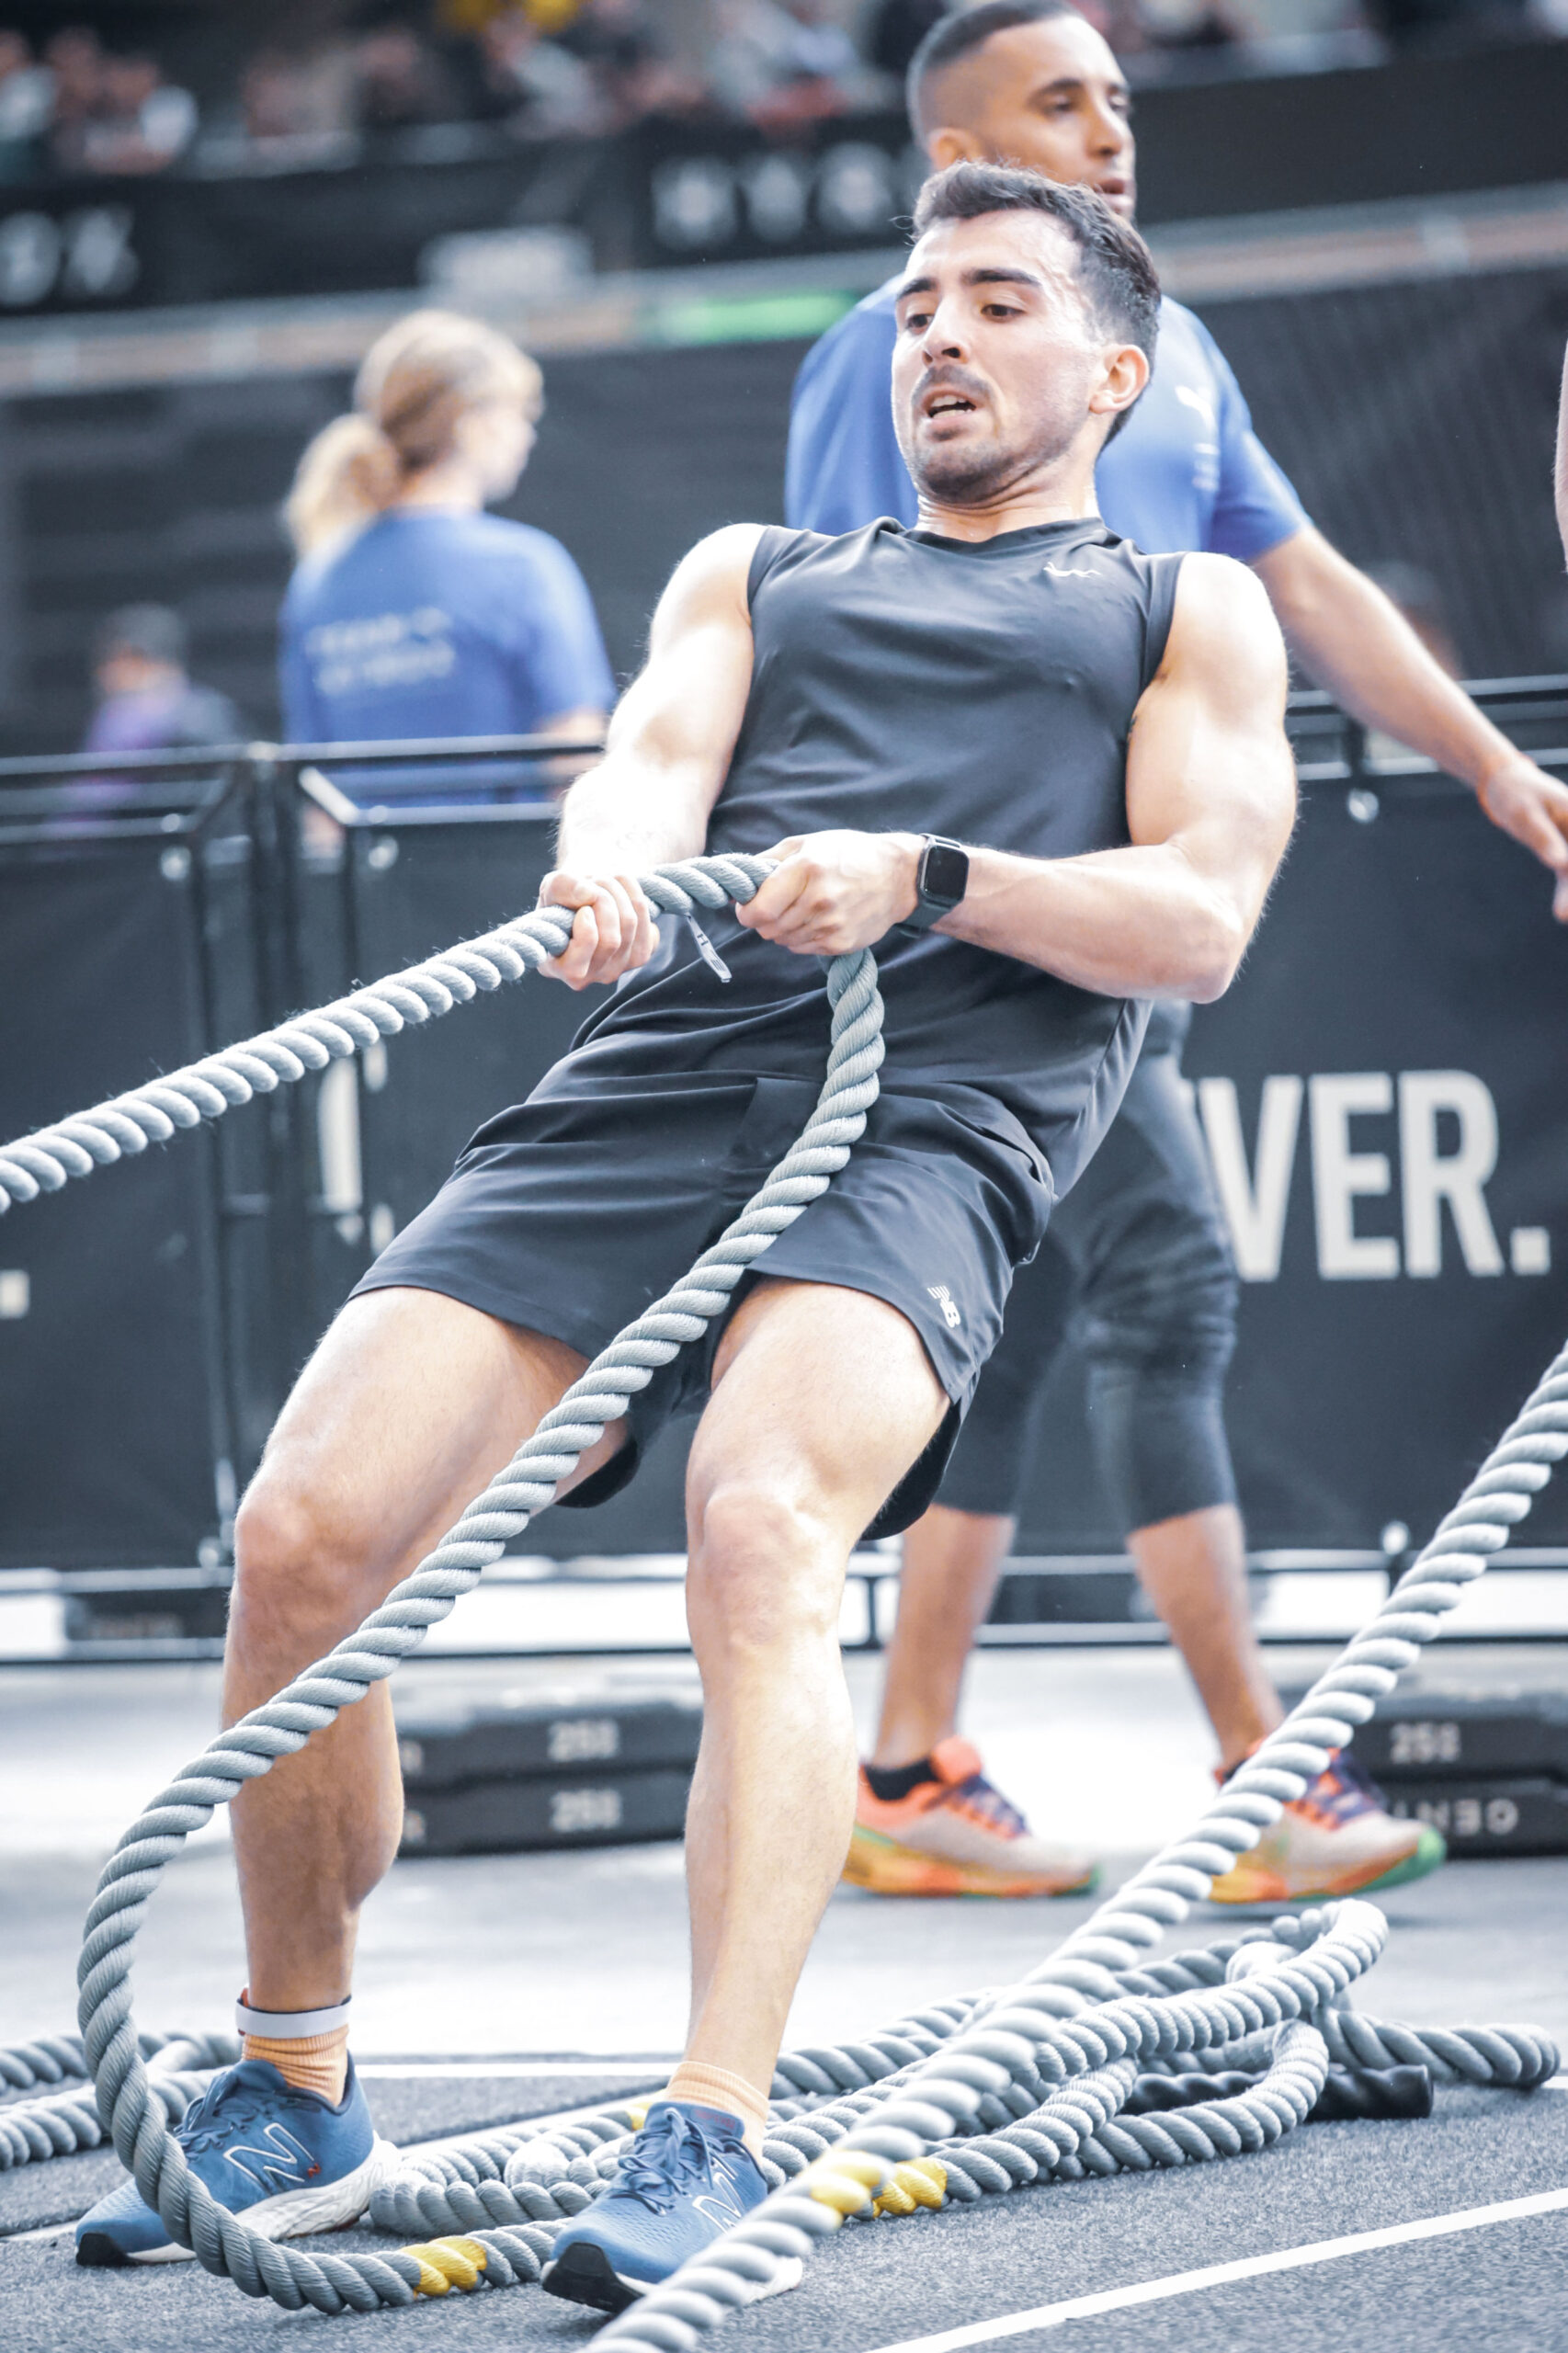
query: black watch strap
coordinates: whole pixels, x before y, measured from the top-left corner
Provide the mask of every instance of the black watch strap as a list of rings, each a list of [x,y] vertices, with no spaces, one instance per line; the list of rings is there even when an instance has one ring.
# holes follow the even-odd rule
[[[912,915],[898,927],[908,932],[924,932],[962,902],[968,887],[969,857],[960,845],[945,837],[926,835],[919,858],[916,874],[916,905]]]

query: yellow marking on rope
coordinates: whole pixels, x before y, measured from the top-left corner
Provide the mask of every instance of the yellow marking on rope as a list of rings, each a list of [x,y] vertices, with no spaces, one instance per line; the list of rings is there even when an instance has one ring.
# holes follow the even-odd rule
[[[872,2207],[877,2217],[906,2216],[920,2208],[939,2209],[945,2201],[947,2169],[937,2158],[928,2156],[900,2165]]]
[[[477,2288],[488,2263],[485,2247],[471,2237],[450,2236],[427,2244],[408,2246],[402,2251],[415,2260],[420,2268],[420,2278],[414,2290],[417,2296],[445,2296],[454,2284],[467,2293]]]
[[[845,2215],[860,2212],[888,2176],[884,2160],[853,2151],[833,2151],[808,2168],[803,2183],[812,2198]]]
[[[632,2102],[626,2105],[625,2113],[630,2117],[632,2131],[640,2131],[645,2123],[648,2112],[649,2103],[643,2102]]]

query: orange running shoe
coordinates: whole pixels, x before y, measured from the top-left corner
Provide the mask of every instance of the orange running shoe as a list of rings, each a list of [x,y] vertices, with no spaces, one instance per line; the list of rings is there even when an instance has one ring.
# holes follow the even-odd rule
[[[1446,1860],[1446,1842],[1431,1825],[1390,1815],[1383,1796],[1349,1751],[1339,1751],[1302,1797],[1287,1804],[1278,1822],[1210,1888],[1210,1901],[1230,1904],[1273,1904],[1370,1893],[1423,1878]]]
[[[984,1777],[979,1754],[968,1741],[951,1735],[936,1745],[929,1759],[932,1774],[895,1801],[877,1798],[862,1768],[859,1778],[856,1824],[843,1877],[850,1883],[881,1894],[927,1896],[980,1895],[996,1897],[1050,1896],[1088,1891],[1097,1882],[1098,1868],[1093,1861],[1047,1847],[1032,1835],[1023,1815]]]

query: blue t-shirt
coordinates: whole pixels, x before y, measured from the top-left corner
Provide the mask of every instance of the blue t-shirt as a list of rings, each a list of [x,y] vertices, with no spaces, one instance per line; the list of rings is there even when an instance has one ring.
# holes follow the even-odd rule
[[[573,559],[557,540],[537,529],[489,515],[405,509],[382,515],[345,544],[338,541],[301,563],[290,584],[281,615],[280,673],[285,726],[290,742],[349,742],[528,733],[575,709],[608,710],[615,699],[614,683],[589,592]],[[364,784],[340,772],[335,779],[356,798],[395,799],[399,789],[392,776]],[[460,791],[462,771],[450,770],[447,779]],[[428,779],[402,779],[403,790]]]
[[[1290,483],[1256,438],[1241,388],[1211,335],[1194,313],[1166,298],[1162,304],[1155,363],[1149,387],[1097,463],[1096,481],[1099,509],[1109,529],[1150,554],[1209,551],[1250,561],[1301,529],[1309,520]],[[896,333],[894,278],[836,324],[808,353],[795,382],[787,460],[785,503],[790,523],[835,536],[857,529],[881,516],[892,516],[909,528],[916,519],[916,497],[893,431],[890,391]]]

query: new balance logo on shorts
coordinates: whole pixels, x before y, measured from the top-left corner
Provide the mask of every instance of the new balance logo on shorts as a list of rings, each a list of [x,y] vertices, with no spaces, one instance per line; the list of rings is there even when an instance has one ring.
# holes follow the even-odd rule
[[[961,1313],[952,1298],[949,1286],[937,1284],[927,1286],[928,1294],[936,1301],[949,1330],[958,1330],[961,1324]]]

